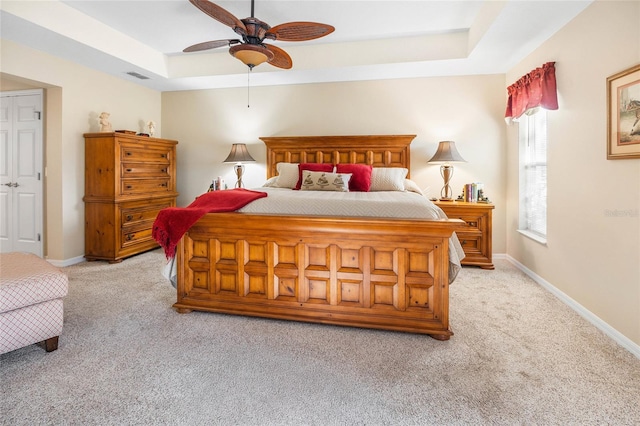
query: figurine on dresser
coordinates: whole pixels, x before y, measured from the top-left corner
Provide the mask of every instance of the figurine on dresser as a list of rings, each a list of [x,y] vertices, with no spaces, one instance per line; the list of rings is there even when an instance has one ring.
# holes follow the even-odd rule
[[[113,131],[112,126],[109,120],[110,114],[111,113],[106,112],[102,112],[99,116],[100,132],[111,132]]]
[[[147,132],[151,138],[152,136],[153,138],[155,131],[155,122],[153,121],[149,121],[147,124]]]

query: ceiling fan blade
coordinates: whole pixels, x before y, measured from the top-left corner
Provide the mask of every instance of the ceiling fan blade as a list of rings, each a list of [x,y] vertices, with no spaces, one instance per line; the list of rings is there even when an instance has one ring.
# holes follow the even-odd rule
[[[237,33],[242,35],[246,34],[246,28],[243,22],[237,18],[232,14],[223,8],[207,0],[189,0],[192,4],[201,10],[201,11],[225,25],[229,26]]]
[[[264,46],[273,53],[273,59],[269,60],[268,63],[274,66],[279,68],[288,69],[292,68],[293,63],[291,57],[283,50],[275,46],[265,44]]]
[[[209,41],[196,44],[188,47],[183,50],[183,52],[193,52],[206,50],[213,49],[225,46],[230,46],[233,44],[241,43],[241,41],[237,39],[229,39],[225,40],[221,40]]]
[[[269,29],[266,35],[266,38],[282,41],[302,41],[311,40],[326,36],[336,30],[333,26],[325,24],[310,22],[291,22],[278,25]]]

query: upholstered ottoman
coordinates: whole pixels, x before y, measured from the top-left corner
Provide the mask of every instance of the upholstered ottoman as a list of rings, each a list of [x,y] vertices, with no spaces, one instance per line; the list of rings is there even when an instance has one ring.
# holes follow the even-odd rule
[[[58,345],[58,338],[62,330],[63,322],[63,297],[67,296],[68,286],[68,277],[57,268],[34,254],[13,252],[0,254],[0,354],[36,343],[43,342],[47,352],[56,350]]]

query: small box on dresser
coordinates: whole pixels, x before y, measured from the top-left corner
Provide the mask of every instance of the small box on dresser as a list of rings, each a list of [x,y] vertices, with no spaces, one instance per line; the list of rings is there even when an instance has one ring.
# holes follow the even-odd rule
[[[85,204],[85,256],[87,260],[106,260],[110,262],[118,262],[127,257],[158,247],[151,235],[153,222],[161,209],[175,206],[178,194],[176,190],[176,149],[177,141],[114,132],[85,134],[85,195],[83,199]]]
[[[462,261],[462,265],[478,266],[484,269],[495,269],[492,260],[492,212],[495,206],[491,203],[473,202],[447,201],[436,201],[435,204],[441,208],[450,219],[460,219],[466,222],[467,229],[456,232],[466,256]]]

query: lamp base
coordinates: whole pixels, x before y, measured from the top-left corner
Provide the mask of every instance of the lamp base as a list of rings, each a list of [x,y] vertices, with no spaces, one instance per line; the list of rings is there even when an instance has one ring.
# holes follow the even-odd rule
[[[240,164],[236,164],[234,167],[237,177],[237,182],[236,180],[235,188],[241,188],[244,186],[242,180],[242,178],[244,170],[244,165]]]
[[[453,166],[445,164],[440,167],[441,174],[444,180],[444,185],[441,191],[441,196],[440,201],[453,201],[452,195],[452,191],[450,185],[450,181],[453,174]]]

